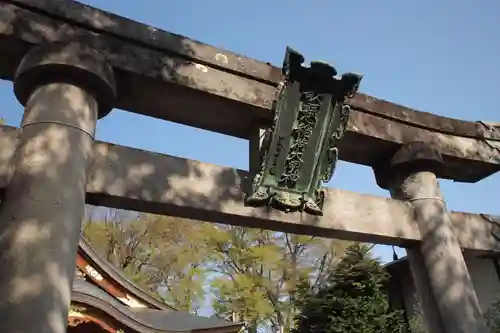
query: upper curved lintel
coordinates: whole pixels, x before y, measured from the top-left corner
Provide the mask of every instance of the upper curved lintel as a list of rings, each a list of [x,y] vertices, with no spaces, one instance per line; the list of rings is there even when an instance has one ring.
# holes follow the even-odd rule
[[[239,55],[93,8],[72,1],[40,0],[12,0],[8,3],[0,3],[0,12],[7,12],[4,30],[0,29],[0,35],[10,37],[0,39],[1,67],[0,77],[12,80],[15,61],[11,58],[20,58],[29,46],[56,40],[61,26],[67,27],[76,35],[88,35],[89,31],[101,33],[92,35],[89,40],[94,48],[106,56],[119,76],[117,105],[120,109],[242,138],[248,138],[254,126],[266,127],[271,124],[273,115],[270,109],[274,100],[280,69],[268,64]],[[399,147],[410,141],[421,141],[437,146],[444,159],[444,168],[437,173],[439,177],[464,182],[476,182],[500,170],[499,131],[485,127],[480,122],[470,122],[417,111],[359,93],[348,102],[353,109],[346,135],[339,146],[342,160],[374,167],[395,152]],[[209,115],[200,114],[199,108],[212,110]],[[15,22],[27,20],[33,24],[19,25]]]
[[[72,1],[61,2],[52,0],[15,0],[14,2],[25,5],[70,22],[74,22],[87,27],[91,30],[118,36],[129,43],[152,49],[162,50],[190,60],[258,81],[270,85],[277,85],[281,79],[281,69],[266,62],[254,59],[223,49],[218,48],[204,43],[123,17],[83,4]],[[352,101],[352,106],[356,109],[373,113],[417,126],[422,126],[427,129],[442,133],[452,133],[458,136],[469,137],[486,137],[500,139],[500,133],[490,133],[482,127],[479,123],[440,116],[431,113],[423,112],[382,100],[359,92]]]

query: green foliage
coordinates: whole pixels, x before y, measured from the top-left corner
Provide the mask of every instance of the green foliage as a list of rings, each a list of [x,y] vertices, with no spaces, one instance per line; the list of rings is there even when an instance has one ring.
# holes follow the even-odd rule
[[[212,306],[217,315],[232,321],[244,322],[248,332],[255,332],[260,328],[266,328],[276,333],[280,328],[286,333],[291,331],[296,310],[294,303],[299,291],[299,285],[316,286],[322,284],[338,261],[338,254],[343,252],[348,243],[306,236],[293,235],[257,229],[214,224],[169,217],[163,217],[147,214],[133,215],[121,214],[109,210],[105,216],[94,216],[84,223],[83,233],[93,246],[118,268],[122,269],[130,279],[148,292],[180,310],[196,311],[207,299],[207,292],[213,293]]]
[[[101,219],[90,218],[84,223],[83,233],[95,249],[99,251],[107,260],[120,269],[136,284],[151,294],[179,310],[196,311],[203,304],[206,294],[203,287],[205,283],[206,273],[201,267],[206,255],[207,248],[204,244],[202,223],[198,225],[189,220],[145,214],[135,216],[128,213],[119,213],[114,210],[108,210]]]
[[[489,308],[485,313],[484,315],[486,323],[491,332],[492,333],[500,333],[500,299],[497,299]]]
[[[389,309],[388,299],[384,287],[388,277],[383,268],[377,260],[371,258],[365,247],[361,245],[351,245],[346,251],[345,255],[340,262],[325,284],[317,288],[304,293],[300,302],[301,312],[296,317],[296,325],[294,333],[366,333],[403,332],[404,325],[402,314],[398,311],[393,311]]]
[[[212,282],[212,290],[215,296],[213,307],[219,315],[228,318],[235,318],[245,323],[247,331],[254,332],[260,327],[267,327],[276,333],[281,327],[284,332],[290,332],[295,314],[294,300],[297,293],[297,286],[304,280],[311,280],[311,284],[317,284],[324,280],[331,269],[336,263],[337,253],[343,251],[344,243],[312,237],[286,234],[257,229],[244,228],[231,226],[214,226],[214,232],[209,236],[210,245],[215,254],[211,269],[218,275]]]
[[[411,316],[408,321],[409,331],[409,332],[414,333],[427,333],[428,331],[426,327],[424,316],[424,315],[418,303],[413,306],[413,312]]]

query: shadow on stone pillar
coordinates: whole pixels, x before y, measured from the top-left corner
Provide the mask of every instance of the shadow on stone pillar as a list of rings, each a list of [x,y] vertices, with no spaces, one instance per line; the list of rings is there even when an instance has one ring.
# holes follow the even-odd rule
[[[103,56],[87,46],[75,42],[47,44],[33,48],[25,55],[16,72],[14,90],[17,99],[25,106],[18,146],[12,165],[12,172],[0,210],[0,321],[1,333],[66,333],[68,315],[78,242],[85,206],[86,169],[92,152],[96,120],[106,115],[112,108],[116,94],[113,71]]]
[[[420,231],[422,239],[420,246],[413,247],[408,249],[408,256],[418,295],[428,328],[433,333],[488,333],[482,314],[478,299],[467,268],[460,246],[452,228],[450,217],[441,193],[436,173],[441,168],[442,160],[440,153],[424,142],[413,142],[405,145],[394,155],[386,167],[375,168],[376,179],[380,187],[389,189],[393,198],[403,200],[413,207],[415,219]]]

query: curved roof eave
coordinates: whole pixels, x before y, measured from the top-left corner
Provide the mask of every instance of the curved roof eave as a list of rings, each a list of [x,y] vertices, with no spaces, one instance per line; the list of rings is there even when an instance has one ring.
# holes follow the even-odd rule
[[[166,311],[176,311],[178,310],[156,299],[140,288],[132,282],[122,273],[100,255],[85,239],[82,234],[80,237],[78,253],[80,253],[88,259],[108,277],[122,287],[130,294],[144,303],[151,308]]]
[[[207,318],[194,315],[184,312],[167,312],[155,309],[135,308],[127,307],[99,288],[81,278],[76,278],[73,285],[72,302],[81,304],[97,310],[112,318],[124,326],[137,332],[144,333],[189,333],[202,330],[204,331],[215,330],[219,333],[235,333],[241,328],[241,324],[230,323],[217,320],[217,324],[212,318]]]

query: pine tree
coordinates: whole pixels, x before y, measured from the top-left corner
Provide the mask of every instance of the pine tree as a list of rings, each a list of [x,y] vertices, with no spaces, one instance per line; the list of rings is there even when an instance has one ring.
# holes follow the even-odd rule
[[[296,324],[295,333],[392,333],[404,332],[403,315],[398,311],[389,310],[388,298],[383,285],[388,281],[388,276],[379,262],[371,257],[365,247],[361,245],[352,245],[346,251],[345,255],[325,284],[316,290],[310,291],[307,296],[302,297],[298,305],[302,310],[296,318]]]

